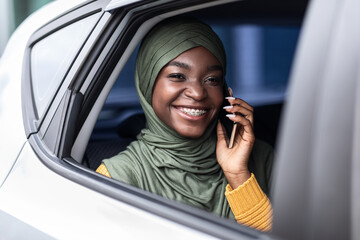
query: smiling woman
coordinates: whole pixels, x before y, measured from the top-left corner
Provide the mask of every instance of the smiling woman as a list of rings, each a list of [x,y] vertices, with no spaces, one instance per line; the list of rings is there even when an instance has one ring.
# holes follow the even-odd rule
[[[147,124],[135,141],[130,144],[126,150],[111,158],[104,160],[97,171],[107,176],[168,198],[203,209],[221,216],[235,219],[240,223],[262,230],[269,230],[271,226],[271,204],[263,191],[267,192],[272,158],[272,149],[264,143],[255,140],[252,128],[253,122],[253,108],[241,99],[234,98],[224,99],[227,94],[227,86],[224,79],[226,66],[224,47],[218,37],[209,26],[193,19],[170,19],[156,26],[145,38],[138,53],[135,76],[135,82],[140,101],[146,117]],[[232,105],[225,108],[229,119],[239,125],[233,149],[229,149],[226,144],[227,139],[223,124],[218,121],[221,106],[227,103]],[[250,173],[248,164],[253,166]]]
[[[196,47],[185,52],[167,64],[160,72],[156,80],[153,92],[152,101],[152,106],[156,115],[168,126],[176,131],[180,135],[191,138],[197,138],[203,135],[210,123],[214,121],[223,102],[223,73],[221,65],[214,55],[204,47]]]

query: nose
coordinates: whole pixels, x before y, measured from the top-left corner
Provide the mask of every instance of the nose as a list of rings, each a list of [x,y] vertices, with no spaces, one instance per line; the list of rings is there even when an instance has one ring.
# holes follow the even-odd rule
[[[207,92],[205,86],[199,81],[194,81],[188,83],[184,92],[185,96],[186,96],[193,99],[197,101],[200,101],[206,98],[207,96]]]

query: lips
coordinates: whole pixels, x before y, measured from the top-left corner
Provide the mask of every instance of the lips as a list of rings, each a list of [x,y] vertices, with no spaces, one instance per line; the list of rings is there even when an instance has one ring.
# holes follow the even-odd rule
[[[186,114],[190,116],[197,116],[195,117],[201,116],[207,113],[209,111],[205,109],[194,108],[178,107],[177,108],[177,109]]]

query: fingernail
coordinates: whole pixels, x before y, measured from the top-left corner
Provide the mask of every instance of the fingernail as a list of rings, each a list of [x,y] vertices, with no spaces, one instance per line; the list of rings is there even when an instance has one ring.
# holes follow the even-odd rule
[[[237,116],[233,114],[227,114],[226,117],[232,117],[232,118]]]
[[[223,109],[229,109],[233,108],[233,106],[224,106]]]
[[[235,100],[235,98],[233,97],[225,97],[225,99]]]

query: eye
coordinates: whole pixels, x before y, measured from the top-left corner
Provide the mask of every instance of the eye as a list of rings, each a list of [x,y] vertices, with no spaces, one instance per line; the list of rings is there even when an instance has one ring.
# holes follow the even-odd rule
[[[172,73],[168,75],[168,79],[169,78],[174,81],[180,81],[185,80],[185,76],[183,74],[179,73]]]
[[[219,85],[222,81],[222,79],[218,77],[209,77],[205,79],[205,83],[207,83],[211,85],[215,85],[213,86]]]

